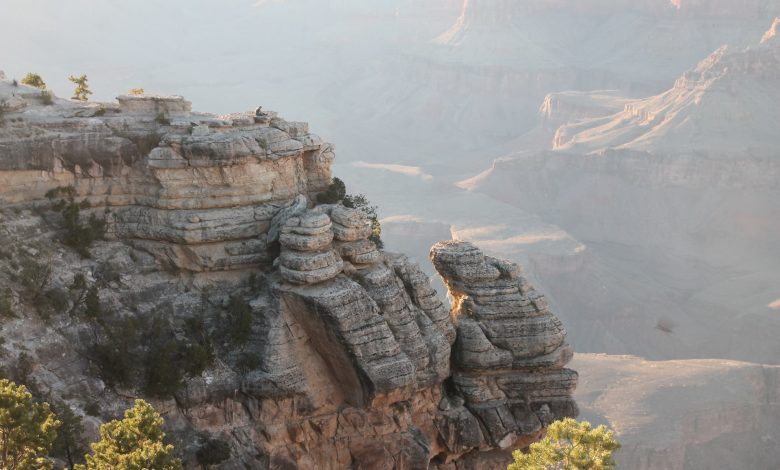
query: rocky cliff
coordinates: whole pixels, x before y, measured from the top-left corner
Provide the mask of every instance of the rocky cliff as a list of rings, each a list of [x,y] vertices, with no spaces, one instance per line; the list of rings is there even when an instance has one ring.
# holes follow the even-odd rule
[[[370,221],[362,210],[315,202],[330,184],[334,147],[308,131],[306,123],[285,121],[274,114],[243,113],[220,116],[193,112],[182,97],[120,96],[117,103],[82,103],[48,98],[38,90],[1,81],[0,100],[4,103],[0,131],[0,206],[2,210],[0,279],[4,287],[3,364],[17,380],[25,379],[44,395],[67,402],[86,419],[88,432],[123,408],[131,396],[150,396],[165,415],[175,442],[190,467],[203,442],[216,438],[227,443],[231,452],[219,468],[497,468],[506,464],[509,449],[523,447],[539,437],[550,420],[578,414],[572,396],[578,374],[563,367],[572,357],[562,326],[512,263],[485,257],[474,245],[449,241],[435,246],[431,257],[449,289],[454,307],[447,309],[418,265],[403,255],[380,251],[370,239]],[[105,228],[105,236],[77,254],[70,247],[84,234],[86,217]],[[190,363],[168,387],[159,385],[178,371],[173,365],[203,349],[199,368]],[[94,287],[97,300],[85,301],[86,286]]]

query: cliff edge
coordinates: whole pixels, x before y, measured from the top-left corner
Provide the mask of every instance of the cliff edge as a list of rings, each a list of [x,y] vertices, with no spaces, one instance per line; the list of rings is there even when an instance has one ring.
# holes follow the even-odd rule
[[[18,380],[32,382],[41,395],[66,402],[84,418],[88,433],[95,433],[99,423],[117,414],[132,397],[145,396],[164,414],[176,447],[193,467],[204,443],[218,438],[231,449],[218,468],[449,468],[492,468],[506,464],[509,450],[533,443],[552,420],[578,414],[572,396],[578,374],[563,367],[573,357],[562,325],[512,263],[489,258],[467,242],[442,242],[431,249],[432,260],[448,286],[454,306],[446,308],[417,264],[403,255],[382,251],[370,240],[371,222],[363,211],[336,203],[318,203],[330,184],[334,147],[309,131],[307,123],[285,121],[272,112],[216,115],[194,112],[183,97],[120,96],[116,103],[82,103],[48,97],[35,89],[0,80],[1,117],[0,136],[0,280],[6,288],[0,303],[10,312],[1,323],[3,367]]]

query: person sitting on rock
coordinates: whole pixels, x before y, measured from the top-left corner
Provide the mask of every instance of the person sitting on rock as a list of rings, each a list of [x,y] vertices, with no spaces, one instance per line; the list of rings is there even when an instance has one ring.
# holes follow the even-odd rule
[[[263,117],[268,115],[262,111],[262,106],[258,106],[255,111],[255,115],[259,117]]]

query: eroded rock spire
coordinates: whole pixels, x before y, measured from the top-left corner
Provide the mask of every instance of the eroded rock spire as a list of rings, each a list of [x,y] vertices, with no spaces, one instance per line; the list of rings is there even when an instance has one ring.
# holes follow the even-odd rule
[[[431,251],[431,260],[444,281],[452,298],[452,315],[456,322],[457,338],[453,348],[452,376],[456,389],[465,399],[466,405],[484,424],[492,444],[503,448],[515,445],[519,438],[533,435],[555,419],[577,415],[578,411],[572,395],[577,383],[577,373],[564,367],[572,358],[572,349],[566,341],[566,332],[560,320],[551,313],[543,296],[535,291],[522,275],[519,265],[486,256],[473,244],[460,241],[446,241],[436,244]]]

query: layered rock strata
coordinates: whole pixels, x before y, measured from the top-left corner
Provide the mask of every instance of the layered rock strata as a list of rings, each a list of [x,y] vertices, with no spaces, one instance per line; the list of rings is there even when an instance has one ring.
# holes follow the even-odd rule
[[[5,109],[0,134],[0,244],[9,246],[0,259],[35,256],[51,258],[51,288],[65,291],[79,272],[97,287],[107,324],[122,317],[147,321],[162,316],[182,338],[198,323],[216,357],[202,374],[187,377],[174,399],[155,400],[188,466],[196,466],[194,452],[204,433],[227,442],[232,455],[220,468],[378,469],[481,468],[505,465],[510,454],[482,452],[526,446],[552,418],[576,412],[569,397],[577,375],[561,368],[570,356],[562,327],[520,280],[511,264],[483,258],[474,250],[435,249],[437,263],[457,303],[450,312],[417,264],[404,255],[384,252],[368,239],[373,229],[365,212],[338,204],[314,204],[317,195],[330,185],[333,147],[309,132],[307,124],[284,121],[273,113],[218,116],[193,112],[183,97],[120,97],[118,103],[78,103],[62,100],[44,106],[39,91],[0,81],[0,98],[15,105]],[[118,414],[125,398],[142,390],[117,392],[96,376],[76,345],[89,335],[88,328],[70,317],[37,324],[19,296],[18,306],[26,315],[3,337],[8,351],[27,351],[40,365],[38,383],[79,410],[87,406],[74,397],[98,397],[105,414]],[[86,260],[58,241],[57,214],[45,193],[68,185],[84,211],[106,216],[109,236],[90,247],[92,258]],[[12,263],[0,263],[0,282],[21,291]],[[111,269],[120,271],[109,281],[97,282]]]
[[[279,239],[282,246],[282,252],[280,258],[280,271],[284,280],[296,284],[315,284],[333,278],[343,270],[343,260],[330,248],[333,238],[332,223],[326,214],[307,211],[303,215],[289,218],[284,224]]]
[[[466,405],[482,422],[492,445],[504,447],[513,445],[518,437],[538,432],[553,420],[577,415],[577,408],[571,396],[577,384],[577,373],[564,367],[573,357],[572,349],[566,341],[566,332],[560,321],[550,312],[543,296],[535,292],[522,275],[518,265],[486,256],[477,247],[467,242],[450,241],[437,243],[431,250],[431,260],[446,284],[453,301],[453,314],[457,323],[457,337],[453,350],[453,382],[466,401]]]
[[[309,132],[306,123],[291,123],[275,117],[268,123],[254,123],[253,114],[212,115],[191,112],[189,103],[180,97],[119,97],[119,105],[59,101],[45,107],[35,98],[41,92],[22,85],[15,87],[0,82],[0,100],[16,100],[22,104],[6,117],[0,136],[0,204],[42,202],[48,190],[72,185],[78,197],[87,199],[93,207],[108,207],[113,211],[111,233],[154,254],[162,264],[181,270],[197,272],[251,267],[272,261],[268,256],[266,235],[276,212],[299,195],[310,195],[327,188],[331,178],[330,165],[334,157],[333,147]]]

